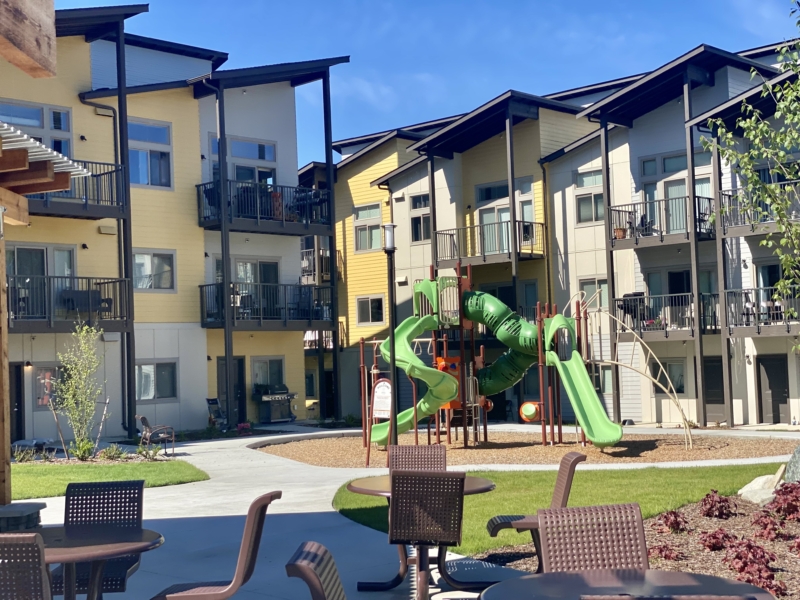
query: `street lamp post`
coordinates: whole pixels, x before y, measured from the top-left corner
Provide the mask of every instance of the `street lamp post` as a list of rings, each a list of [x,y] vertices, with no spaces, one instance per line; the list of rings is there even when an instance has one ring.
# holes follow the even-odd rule
[[[390,348],[390,368],[391,396],[390,445],[398,445],[398,422],[397,418],[399,406],[396,376],[396,350],[395,331],[396,327],[395,308],[395,274],[394,255],[396,250],[394,234],[395,224],[389,223],[383,225],[384,233],[384,251],[387,257],[388,285],[389,338]]]

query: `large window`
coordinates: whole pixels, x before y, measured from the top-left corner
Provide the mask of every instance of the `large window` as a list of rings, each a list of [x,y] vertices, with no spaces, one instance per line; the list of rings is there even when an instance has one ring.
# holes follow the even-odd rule
[[[18,128],[42,144],[66,156],[71,156],[71,121],[69,109],[62,108],[17,104],[8,102],[0,102],[0,120]]]
[[[665,388],[669,389],[668,377],[674,387],[675,393],[680,394],[685,393],[685,364],[683,360],[678,360],[674,361],[661,361],[666,373],[660,368],[659,364],[655,362],[651,363],[651,371],[653,378],[657,380]],[[661,387],[654,385],[656,395],[666,395]]]
[[[412,243],[429,241],[431,238],[430,198],[428,194],[411,196],[410,200],[411,210],[411,233]]]
[[[602,193],[597,193],[593,194],[587,194],[576,196],[577,206],[578,223],[585,223],[602,222],[604,219],[604,202]]]
[[[366,251],[377,250],[382,247],[381,240],[381,209],[380,204],[374,204],[355,207],[354,216],[355,234],[355,251]]]
[[[593,375],[595,390],[600,394],[610,394],[612,391],[612,368],[609,366],[601,366],[594,370]]]
[[[128,125],[129,133],[130,178],[132,184],[164,187],[171,187],[172,183],[171,174],[171,133],[169,124],[160,124],[129,121]]]
[[[279,393],[285,384],[284,375],[284,358],[282,357],[264,357],[254,358],[252,363],[253,375],[253,384],[263,386],[269,386],[269,393]]]
[[[476,192],[477,202],[490,202],[496,200],[508,198],[509,194],[508,185],[507,181],[478,185]],[[515,196],[523,196],[530,195],[532,191],[533,178],[529,176],[514,179]]]
[[[34,406],[35,410],[48,410],[50,407],[50,402],[55,402],[55,383],[59,377],[60,371],[58,367],[54,366],[46,366],[44,367],[37,367],[35,375],[36,379],[35,383],[36,395]]]
[[[584,294],[583,300],[588,303],[588,308],[608,307],[608,285],[606,279],[587,279],[579,281],[579,288]]]
[[[360,297],[356,299],[357,311],[357,321],[358,325],[372,325],[384,323],[384,299],[382,295],[374,296]]]
[[[602,170],[596,170],[594,171],[578,173],[576,179],[576,187],[580,188],[602,186]]]
[[[136,251],[134,255],[134,289],[139,290],[175,290],[174,268],[175,256],[174,252]]]
[[[178,397],[177,382],[177,364],[173,362],[144,362],[136,365],[136,401],[175,399]]]

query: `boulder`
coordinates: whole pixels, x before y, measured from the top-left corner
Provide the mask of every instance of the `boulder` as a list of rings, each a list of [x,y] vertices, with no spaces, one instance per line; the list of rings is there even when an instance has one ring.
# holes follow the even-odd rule
[[[738,495],[744,497],[745,495],[753,492],[766,490],[771,493],[774,489],[775,486],[772,482],[775,475],[765,475],[763,476],[759,476],[739,490]]]
[[[774,489],[763,489],[752,489],[744,492],[741,496],[742,499],[759,505],[760,506],[764,506],[774,499]]]
[[[785,478],[785,482],[796,482],[800,481],[800,445],[794,451],[786,467]]]

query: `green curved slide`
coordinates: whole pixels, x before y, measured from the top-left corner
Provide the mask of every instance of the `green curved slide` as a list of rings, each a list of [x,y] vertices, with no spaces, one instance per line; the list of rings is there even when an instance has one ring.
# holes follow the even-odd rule
[[[486,396],[497,394],[519,382],[529,367],[538,361],[538,327],[529,323],[498,299],[484,292],[465,292],[462,309],[468,320],[486,325],[508,349],[501,357],[477,373],[479,393]],[[557,368],[580,425],[588,438],[598,447],[611,446],[622,438],[622,428],[609,420],[579,353],[575,349],[574,321],[559,315],[545,321],[546,363]],[[410,376],[425,381],[429,390],[417,405],[417,418],[422,419],[434,414],[439,408],[457,397],[458,383],[452,375],[425,365],[412,349],[412,341],[426,331],[439,329],[438,281],[426,280],[415,284],[414,313],[419,314],[420,296],[426,297],[435,315],[411,316],[396,328],[397,357],[396,364]],[[549,349],[554,346],[552,341],[560,329],[568,329],[571,342],[571,358],[566,361],[559,360],[558,354]],[[371,442],[381,445],[388,444],[389,422],[372,426]],[[398,413],[398,434],[408,431],[414,426],[414,408]],[[380,346],[381,355],[388,363],[391,357],[388,338]]]

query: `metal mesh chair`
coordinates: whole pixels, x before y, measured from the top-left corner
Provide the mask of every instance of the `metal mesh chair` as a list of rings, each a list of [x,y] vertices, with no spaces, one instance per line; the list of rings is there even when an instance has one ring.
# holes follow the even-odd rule
[[[553,572],[604,569],[630,569],[647,570],[649,565],[641,512],[638,504],[624,504],[573,508],[543,509],[538,512],[543,572]]]
[[[175,451],[175,432],[173,427],[165,425],[161,425],[151,426],[147,418],[141,415],[136,415],[135,418],[141,421],[142,426],[141,443],[145,445],[149,448],[152,444],[162,444],[166,455],[168,442],[172,443],[172,454],[174,457]]]
[[[685,595],[663,596],[615,595],[581,595],[579,600],[756,600],[755,597],[749,596],[713,595]]]
[[[538,519],[536,515],[500,515],[492,518],[487,524],[487,529],[491,537],[496,537],[500,530],[512,528],[519,532],[530,531],[534,543],[534,547],[538,558],[537,573],[542,571],[541,545],[538,530]],[[569,452],[561,459],[551,502],[550,508],[563,508],[567,506],[575,471],[577,464],[586,460],[586,455],[576,452]]]
[[[177,584],[163,590],[154,596],[151,600],[226,600],[231,597],[245,584],[249,581],[254,571],[267,510],[273,501],[281,498],[283,492],[275,491],[260,496],[251,503],[246,517],[245,526],[233,580],[227,581],[203,582]]]
[[[421,446],[413,445],[391,445],[389,448],[389,467],[390,473],[395,470],[424,471],[446,471],[446,447],[443,445],[425,445]]]
[[[429,559],[428,548],[436,546],[458,546],[461,540],[465,476],[464,472],[446,472],[397,470],[391,473],[391,500],[389,516],[389,544],[411,544],[417,548],[417,599],[424,600],[428,598],[429,570]]]
[[[347,600],[332,554],[324,546],[315,542],[310,541],[302,543],[286,565],[287,576],[301,579],[308,585],[312,600]]]
[[[0,600],[52,600],[49,583],[47,568],[44,561],[44,544],[41,535],[34,533],[0,534]]]
[[[66,492],[64,522],[66,527],[75,527],[91,525],[102,525],[123,528],[142,529],[144,480],[132,481],[77,483],[68,484]],[[107,561],[104,568],[101,593],[110,593],[125,592],[127,584],[127,579],[139,569],[141,555],[129,555]],[[91,563],[79,563],[75,565],[77,593],[87,593],[91,571]],[[64,595],[64,577],[63,566],[59,566],[52,573],[52,595]]]

